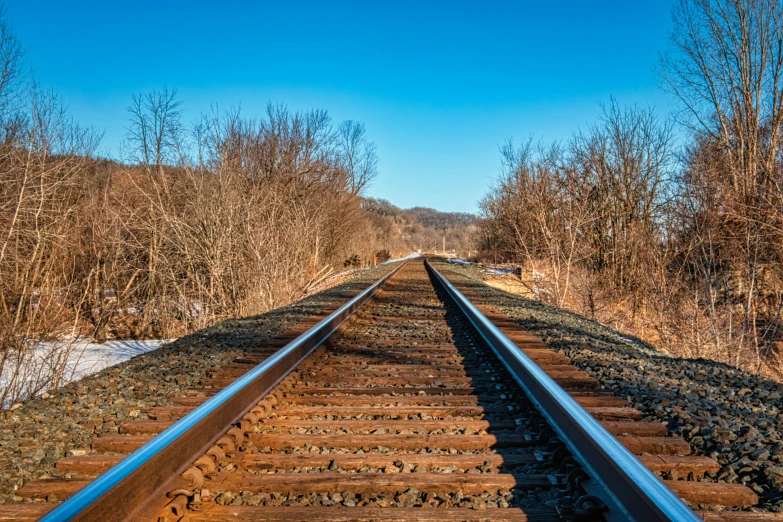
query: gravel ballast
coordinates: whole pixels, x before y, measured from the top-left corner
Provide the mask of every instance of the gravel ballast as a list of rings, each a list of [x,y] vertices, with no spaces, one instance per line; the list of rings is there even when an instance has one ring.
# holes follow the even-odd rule
[[[476,265],[461,265],[436,261],[435,267],[460,289],[468,289],[480,297],[484,303],[494,305],[526,330],[538,336],[551,347],[570,357],[574,363],[642,412],[645,421],[665,421],[671,433],[680,436],[690,443],[694,454],[709,456],[722,466],[716,475],[708,475],[704,480],[743,484],[753,489],[762,498],[758,509],[783,513],[783,392],[780,383],[711,360],[678,358],[664,355],[650,345],[574,313],[499,290],[484,284],[482,271]]]
[[[30,480],[64,476],[54,466],[63,457],[90,453],[93,439],[102,435],[116,434],[121,423],[127,420],[148,418],[145,413],[151,407],[167,405],[170,398],[181,395],[187,388],[195,386],[212,371],[231,362],[245,351],[273,338],[302,320],[330,306],[336,306],[348,300],[383,275],[396,267],[396,263],[357,272],[351,280],[287,306],[257,316],[227,320],[179,339],[157,350],[133,358],[51,392],[29,400],[10,411],[0,412],[0,504],[15,501],[14,491]]]

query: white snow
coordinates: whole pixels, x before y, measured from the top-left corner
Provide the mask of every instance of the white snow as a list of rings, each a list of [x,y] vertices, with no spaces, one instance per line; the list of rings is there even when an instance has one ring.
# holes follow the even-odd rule
[[[446,261],[450,263],[467,264],[472,264],[468,261],[467,261],[457,258],[450,258]]]
[[[490,274],[499,275],[504,275],[512,273],[514,271],[510,268],[504,268],[502,269],[487,269],[486,272]]]
[[[68,341],[40,343],[28,356],[18,382],[13,386],[17,389],[21,389],[33,394],[47,391],[54,360],[61,359],[68,352],[62,379],[59,386],[82,378],[129,359],[133,357],[159,348],[173,340],[117,340],[100,343],[92,343],[85,339],[80,339],[70,343],[70,348]],[[13,369],[7,364],[0,376],[0,390],[9,385],[10,375]]]
[[[532,290],[533,290],[534,294],[540,299],[542,294],[549,297],[553,296],[552,292],[550,290],[543,288],[534,286]]]
[[[75,346],[68,363],[69,367],[73,372],[73,381],[129,359],[134,356],[154,350],[174,340],[115,340],[102,343],[90,343],[84,340]]]
[[[647,350],[644,346],[633,340],[616,333],[610,332],[616,339],[638,349]]]

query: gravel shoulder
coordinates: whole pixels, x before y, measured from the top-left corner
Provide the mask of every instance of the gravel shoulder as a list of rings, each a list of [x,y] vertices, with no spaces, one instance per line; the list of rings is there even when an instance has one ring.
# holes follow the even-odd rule
[[[571,358],[574,363],[642,412],[645,420],[665,422],[672,434],[679,435],[690,443],[694,453],[713,457],[723,468],[716,474],[707,476],[704,480],[746,484],[761,496],[761,509],[783,513],[783,389],[780,383],[709,360],[676,358],[660,353],[652,346],[574,313],[485,285],[481,270],[474,265],[460,265],[437,261],[435,265],[457,288],[468,288],[505,313],[521,326]]]
[[[37,398],[30,399],[12,411],[0,412],[0,504],[14,501],[14,491],[30,480],[63,476],[54,466],[57,461],[65,456],[88,453],[94,437],[115,433],[124,420],[146,418],[145,411],[152,407],[166,405],[171,397],[181,395],[185,389],[196,386],[207,373],[231,362],[246,350],[272,338],[309,316],[325,308],[345,302],[383,275],[396,267],[395,263],[358,272],[352,279],[287,306],[256,316],[227,320],[179,339],[158,349],[113,366]]]

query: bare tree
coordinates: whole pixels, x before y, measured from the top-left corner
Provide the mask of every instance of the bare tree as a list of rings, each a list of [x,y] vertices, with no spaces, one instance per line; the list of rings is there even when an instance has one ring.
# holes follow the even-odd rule
[[[608,107],[604,107],[601,121],[588,132],[577,134],[571,145],[571,152],[575,167],[581,174],[583,187],[590,200],[591,227],[587,234],[594,248],[591,269],[597,272],[611,271],[612,275],[607,281],[622,295],[644,283],[649,269],[649,254],[659,246],[663,205],[663,186],[672,179],[673,167],[672,122],[659,119],[651,109],[630,108],[622,110],[613,99]]]
[[[163,90],[150,92],[145,94],[134,94],[128,111],[130,115],[129,124],[127,130],[129,144],[135,161],[150,168],[154,167],[159,170],[166,163],[176,163],[179,158],[175,154],[180,141],[180,134],[182,130],[181,117],[181,103],[177,98],[177,90],[164,88]]]
[[[345,120],[338,128],[338,140],[340,151],[340,157],[347,174],[348,190],[351,195],[359,195],[377,174],[378,164],[377,150],[375,144],[366,139],[366,130],[364,124],[351,120]]]

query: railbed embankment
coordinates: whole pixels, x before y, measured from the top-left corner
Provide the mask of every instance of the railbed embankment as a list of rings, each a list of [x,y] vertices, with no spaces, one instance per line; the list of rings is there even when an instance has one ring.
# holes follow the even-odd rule
[[[461,265],[437,261],[435,266],[459,288],[466,288],[510,317],[525,330],[540,337],[549,346],[563,352],[581,369],[597,379],[606,388],[625,398],[645,415],[642,420],[666,422],[670,434],[682,436],[692,447],[694,454],[712,457],[722,466],[719,472],[707,475],[704,480],[748,485],[761,497],[761,508],[783,513],[783,389],[780,383],[711,360],[678,358],[660,354],[654,347],[632,338],[633,344],[627,342],[628,336],[572,312],[506,292],[485,284],[480,269],[474,265]]]

